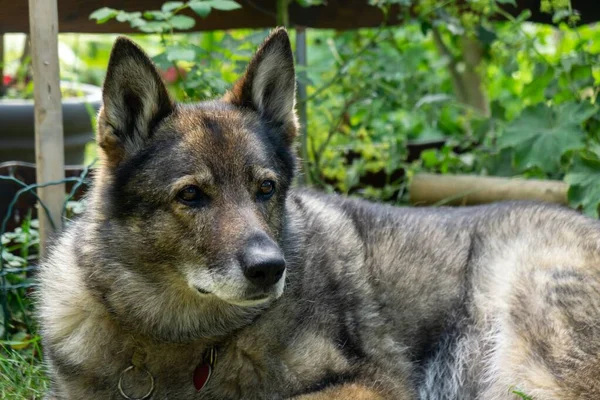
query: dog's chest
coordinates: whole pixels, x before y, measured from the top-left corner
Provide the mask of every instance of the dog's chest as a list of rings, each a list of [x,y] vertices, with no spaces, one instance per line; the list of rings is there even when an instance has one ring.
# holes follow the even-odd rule
[[[344,374],[350,367],[336,344],[323,336],[299,332],[292,340],[281,343],[273,338],[248,336],[237,341],[216,347],[216,358],[210,366],[210,375],[206,377],[207,357],[210,347],[200,346],[178,346],[161,349],[148,357],[148,367],[155,379],[155,391],[153,399],[223,399],[284,398],[313,386],[335,373]],[[200,387],[199,383],[206,381],[206,385]]]

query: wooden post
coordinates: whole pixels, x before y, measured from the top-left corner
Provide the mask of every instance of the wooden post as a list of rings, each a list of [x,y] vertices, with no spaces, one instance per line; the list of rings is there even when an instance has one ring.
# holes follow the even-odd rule
[[[302,170],[302,175],[300,175],[300,183],[306,184],[310,184],[310,175],[308,167],[308,150],[307,127],[307,88],[306,90],[307,75],[306,71],[307,65],[306,30],[304,27],[296,27],[296,63],[300,68],[298,74],[298,84],[297,88],[298,104],[298,110],[300,126]]]
[[[57,0],[29,0],[30,38],[31,42],[34,85],[35,117],[35,135],[36,171],[37,183],[41,184],[64,179],[64,154],[62,108],[59,75],[58,44],[58,19]],[[36,189],[39,197],[48,208],[50,212],[50,220],[40,207],[39,214],[40,226],[40,250],[43,254],[48,244],[48,239],[52,232],[52,226],[60,229],[61,221],[61,213],[65,196],[65,184],[58,184]]]
[[[4,79],[4,64],[5,60],[4,55],[4,34],[0,33],[0,95],[1,97],[4,93],[4,89],[5,90],[3,81]]]

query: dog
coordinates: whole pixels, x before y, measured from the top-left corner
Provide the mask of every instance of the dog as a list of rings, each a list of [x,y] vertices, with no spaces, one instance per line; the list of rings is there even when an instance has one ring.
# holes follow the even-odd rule
[[[39,272],[38,315],[51,384],[51,399],[290,399],[303,400],[348,399],[487,399],[600,399],[600,223],[571,210],[551,205],[518,202],[462,208],[401,208],[312,191],[293,184],[296,166],[295,76],[292,49],[285,29],[274,29],[255,54],[245,73],[222,99],[194,104],[174,104],[149,57],[129,39],[118,38],[112,51],[103,90],[103,106],[99,113],[97,138],[101,160],[90,193],[88,211],[61,234]]]

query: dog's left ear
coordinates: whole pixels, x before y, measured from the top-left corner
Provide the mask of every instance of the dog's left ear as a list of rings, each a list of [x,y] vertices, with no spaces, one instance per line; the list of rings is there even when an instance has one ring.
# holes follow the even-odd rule
[[[265,122],[280,125],[283,129],[288,143],[292,143],[297,131],[297,117],[295,111],[295,98],[296,86],[293,54],[288,34],[284,28],[276,28],[263,43],[250,62],[245,74],[236,82],[232,90],[226,94],[224,100],[241,107],[252,109],[259,113]]]

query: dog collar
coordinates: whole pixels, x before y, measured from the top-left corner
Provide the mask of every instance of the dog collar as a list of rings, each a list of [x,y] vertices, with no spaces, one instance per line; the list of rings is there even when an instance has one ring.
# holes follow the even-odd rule
[[[149,398],[153,392],[155,387],[155,381],[153,375],[144,367],[146,356],[146,354],[141,347],[137,347],[134,352],[131,362],[131,365],[124,369],[119,376],[118,387],[119,392],[122,398],[129,400],[144,400]],[[148,389],[146,393],[140,397],[133,397],[126,393],[123,386],[123,382],[129,374],[137,374],[145,379]]]
[[[215,365],[217,357],[217,351],[215,347],[211,347],[204,353],[202,362],[198,365],[194,371],[193,378],[193,382],[194,386],[198,392],[202,390],[206,386],[210,379],[212,374],[213,369]]]

